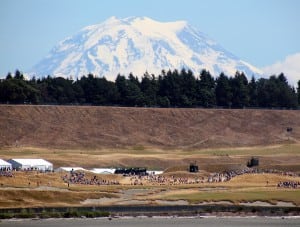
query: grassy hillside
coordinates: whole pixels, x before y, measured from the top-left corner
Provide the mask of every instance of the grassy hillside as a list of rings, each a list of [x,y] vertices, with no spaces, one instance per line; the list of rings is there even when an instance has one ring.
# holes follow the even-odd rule
[[[98,107],[76,106],[26,106],[0,105],[0,147],[13,146],[40,147],[51,148],[84,148],[133,147],[137,150],[149,147],[186,149],[193,148],[222,147],[237,147],[259,145],[267,145],[291,142],[298,142],[300,138],[300,112],[288,110],[250,110],[246,109],[238,110],[206,109],[174,109],[140,108]],[[286,131],[286,127],[292,127],[293,131],[289,136]]]

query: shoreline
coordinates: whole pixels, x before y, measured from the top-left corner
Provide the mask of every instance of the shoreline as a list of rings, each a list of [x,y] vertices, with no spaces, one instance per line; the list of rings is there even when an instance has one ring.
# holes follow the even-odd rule
[[[18,219],[0,220],[1,225],[8,227],[36,227],[45,226],[68,227],[80,227],[84,226],[95,227],[117,227],[121,226],[126,227],[140,226],[149,227],[158,226],[165,227],[176,226],[195,227],[218,226],[230,227],[251,226],[271,227],[276,226],[298,226],[299,224],[300,217],[257,217],[253,216],[245,217],[219,217],[213,216],[207,217],[203,216],[195,217],[175,217],[177,216],[168,217],[154,216],[152,217],[139,216],[137,217],[94,218],[60,218],[38,219]]]
[[[105,206],[81,207],[47,207],[25,208],[20,208],[0,209],[0,219],[25,218],[29,219],[60,218],[95,218],[104,217],[109,218],[132,217],[209,217],[287,217],[300,217],[300,207],[271,206],[225,205],[216,204],[212,205],[165,205],[161,206],[141,205],[133,206],[135,205]]]
[[[116,219],[114,220],[121,219],[151,219],[247,219],[256,218],[277,219],[299,219],[300,221],[300,215],[294,216],[257,216],[253,215],[245,216],[240,216],[236,215],[230,216],[231,215],[225,216],[211,215],[208,215],[204,216],[119,216],[99,217],[90,218],[86,217],[77,217],[63,218],[65,217],[59,218],[18,218],[4,219],[0,219],[0,223],[5,220],[7,221],[38,220],[71,220],[69,219],[76,220],[92,219],[97,220],[107,220],[105,219],[111,220]]]

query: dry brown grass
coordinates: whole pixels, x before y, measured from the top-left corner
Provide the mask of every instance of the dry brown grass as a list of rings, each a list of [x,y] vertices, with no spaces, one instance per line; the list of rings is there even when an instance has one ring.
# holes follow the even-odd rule
[[[244,174],[246,175],[241,175],[234,178],[228,182],[226,182],[226,185],[233,187],[233,186],[238,187],[244,188],[251,187],[275,187],[276,189],[277,184],[281,181],[295,181],[300,182],[300,177],[294,177],[282,175],[274,174]]]
[[[287,189],[277,188],[278,181],[300,181],[300,177],[293,177],[274,174],[247,174],[236,177],[230,181],[221,183],[208,183],[180,185],[148,185],[136,186],[130,185],[129,177],[124,177],[117,175],[98,175],[97,177],[109,179],[116,179],[120,181],[121,185],[102,186],[90,185],[71,185],[68,187],[60,178],[63,173],[51,173],[45,174],[30,172],[16,172],[14,178],[0,177],[0,181],[3,185],[0,189],[0,207],[26,207],[49,206],[80,206],[83,201],[87,199],[112,198],[120,198],[116,201],[125,201],[130,204],[126,195],[124,198],[123,190],[132,189],[147,189],[146,195],[131,195],[130,199],[137,200],[146,200],[150,202],[156,200],[186,200],[192,203],[207,201],[231,201],[235,203],[246,201],[252,202],[256,199],[260,201],[274,202],[275,201],[285,201],[300,204],[300,200],[296,196],[300,195],[300,189]],[[178,177],[200,177],[206,174],[202,172],[193,174],[180,171],[167,173],[166,176],[170,175]],[[88,178],[96,174],[86,173]],[[38,186],[35,182],[40,182]]]
[[[140,152],[130,149],[114,149],[110,148],[102,149],[61,149],[22,147],[18,147],[4,148],[0,149],[0,156],[2,159],[19,158],[43,158],[52,162],[55,168],[63,166],[80,166],[85,168],[116,167],[125,166],[148,167],[148,169],[175,171],[182,171],[188,169],[189,164],[195,162],[198,164],[200,169],[209,172],[220,172],[225,170],[245,168],[248,160],[253,156],[258,156],[260,160],[260,167],[267,169],[276,169],[286,171],[293,171],[300,172],[300,144],[287,144],[274,147],[262,147],[244,148],[208,149],[182,150],[145,148],[144,152]]]
[[[0,208],[19,207],[45,207],[68,206],[78,206],[83,201],[87,199],[97,199],[105,197],[109,198],[116,197],[116,195],[110,193],[96,192],[88,192],[82,191],[78,192],[70,191],[49,191],[45,190],[41,191],[25,190],[14,190],[8,189],[10,190],[0,190]]]
[[[259,201],[266,202],[272,204],[276,204],[279,202],[289,202],[295,205],[300,206],[300,190],[285,190],[257,189],[249,188],[251,189],[243,190],[215,191],[201,192],[197,191],[186,191],[182,193],[182,191],[172,192],[174,193],[154,198],[157,199],[174,201],[181,200],[185,200],[192,204],[206,202],[213,202],[228,201],[233,203],[238,204],[242,202],[254,202]]]
[[[271,145],[277,143],[282,143],[300,141],[300,120],[298,111],[284,110],[245,110],[199,109],[180,109],[140,108],[99,107],[81,106],[18,106],[0,105],[0,146],[12,146],[16,145],[51,148],[82,148],[133,147],[135,151],[142,152],[147,146],[163,148],[178,148],[183,149],[215,147],[235,147],[259,145]],[[287,127],[293,127],[293,131],[288,142]]]
[[[251,156],[258,156],[260,161],[260,168],[300,172],[300,124],[299,111],[257,110],[178,109],[132,108],[102,107],[40,106],[14,106],[0,105],[0,158],[4,159],[17,158],[43,158],[52,162],[55,168],[63,166],[80,166],[86,168],[132,166],[148,167],[148,169],[167,170],[166,175],[182,177],[206,176],[210,173],[233,169],[243,169]],[[47,206],[73,206],[88,198],[112,197],[122,189],[137,188],[129,185],[110,186],[71,185],[69,189],[61,179],[62,173],[52,173],[46,174],[30,172],[24,173],[16,172],[14,178],[0,177],[0,182],[3,186],[0,191],[0,207]],[[141,188],[150,188],[151,193],[157,197],[156,191],[163,191],[167,193],[158,195],[160,199],[185,199],[191,202],[208,201],[212,200],[253,201],[257,199],[292,201],[296,204],[300,204],[299,190],[277,189],[276,185],[279,181],[288,180],[300,180],[274,174],[254,175],[250,174],[237,177],[228,182],[209,184],[173,186],[137,186]],[[102,176],[98,176],[109,180],[115,179],[125,184],[129,184],[128,178],[112,175]],[[196,174],[185,172],[189,165],[194,162],[199,165],[200,172]],[[216,190],[199,193],[198,188],[216,188]],[[286,131],[286,127],[293,127],[293,131],[289,137]],[[96,174],[87,173],[88,178]],[[221,186],[227,190],[219,190]]]
[[[91,190],[97,190],[95,191],[107,190],[107,188],[100,186],[91,185],[87,186],[81,185],[72,185],[68,188],[67,184],[63,182],[62,177],[67,174],[67,172],[55,173],[41,173],[33,171],[25,172],[21,172],[13,172],[13,177],[6,177],[0,176],[0,182],[2,187],[24,188],[31,189],[37,189],[40,187],[53,187],[58,189],[79,190],[85,191],[86,189]],[[122,176],[118,175],[109,175],[97,174],[86,172],[85,177],[89,179],[93,178],[95,175],[99,179],[108,180],[108,181],[112,180],[116,180],[118,181],[122,180]]]
[[[221,183],[207,183],[195,186],[186,187],[186,186],[175,187],[162,193],[155,194],[148,198],[150,200],[168,200],[172,201],[181,200],[185,200],[191,203],[229,201],[236,204],[242,202],[250,202],[261,201],[275,204],[281,201],[286,202],[290,202],[298,206],[300,205],[300,189],[293,189],[277,188],[277,183],[280,181],[300,181],[300,177],[296,177],[284,176],[276,174],[246,174],[234,178],[230,181]]]
[[[7,187],[19,187],[17,188],[27,187],[34,188],[40,186],[42,186],[65,187],[61,179],[60,174],[54,173],[48,173],[28,172],[13,172],[13,177],[4,177],[0,176],[0,181],[2,186]]]
[[[71,206],[80,205],[81,202],[87,199],[98,199],[104,197],[109,198],[118,196],[115,193],[120,190],[117,187],[105,186],[71,184],[69,187],[61,178],[61,176],[67,173],[49,173],[27,172],[13,172],[14,176],[12,178],[8,177],[0,177],[1,186],[0,191],[0,207],[25,207],[48,206]],[[96,177],[108,180],[118,180],[122,177],[115,175],[99,175]],[[86,177],[92,177],[96,174],[86,173]]]

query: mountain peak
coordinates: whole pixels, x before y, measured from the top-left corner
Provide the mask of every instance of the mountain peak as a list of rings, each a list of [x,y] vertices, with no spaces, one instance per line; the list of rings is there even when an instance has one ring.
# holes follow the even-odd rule
[[[249,76],[256,74],[260,74],[260,71],[253,66],[241,60],[223,48],[207,36],[191,26],[186,21],[164,22],[160,22],[147,17],[129,17],[121,19],[115,17],[111,17],[102,23],[85,27],[76,34],[67,38],[54,47],[50,53],[30,71],[37,76],[45,76],[47,75],[69,77],[68,76],[80,77],[92,73],[98,76],[105,76],[109,79],[114,80],[118,73],[127,75],[131,72],[138,76],[142,76],[146,71],[158,75],[162,70],[187,68],[192,70],[196,75],[203,69],[209,70],[213,75],[217,76],[222,72],[228,75],[234,75],[237,70],[245,72]]]

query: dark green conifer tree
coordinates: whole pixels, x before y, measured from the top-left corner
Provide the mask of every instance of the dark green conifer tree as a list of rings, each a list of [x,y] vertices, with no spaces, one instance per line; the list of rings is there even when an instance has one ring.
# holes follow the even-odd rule
[[[231,108],[232,104],[232,93],[230,83],[228,77],[223,73],[222,72],[218,78],[217,77],[216,84],[216,97],[217,105],[221,107],[230,108]]]

